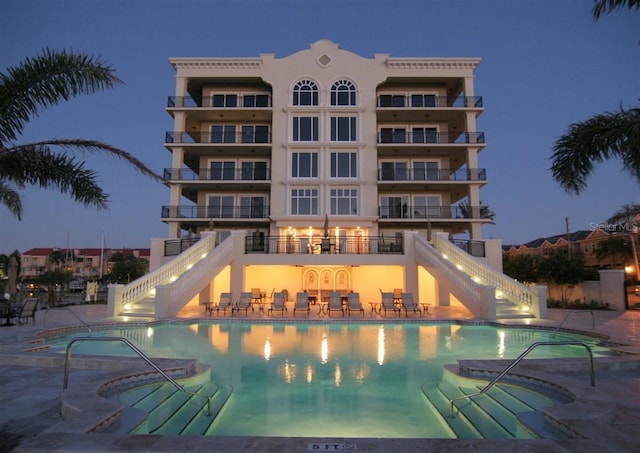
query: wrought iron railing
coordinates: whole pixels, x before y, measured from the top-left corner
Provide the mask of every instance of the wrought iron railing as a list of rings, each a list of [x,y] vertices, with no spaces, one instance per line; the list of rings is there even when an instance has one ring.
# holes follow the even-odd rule
[[[258,253],[283,254],[404,254],[404,236],[398,236],[387,238],[383,236],[351,237],[327,237],[269,236],[258,234],[245,237],[245,253],[251,254]]]
[[[452,132],[440,132],[420,130],[407,131],[403,129],[401,130],[380,131],[378,134],[378,144],[485,144],[485,136],[484,132],[464,132],[460,133]]]
[[[266,205],[260,206],[209,206],[205,205],[187,206],[176,205],[178,206],[162,206],[161,218],[206,219],[230,220],[237,219],[268,219],[270,214],[270,207]]]
[[[271,144],[271,133],[267,131],[253,131],[213,132],[184,132],[170,131],[165,133],[165,143],[178,144]]]
[[[191,239],[184,239],[166,240],[164,243],[164,256],[176,256],[186,250],[201,239],[197,238],[193,238]]]
[[[452,241],[455,245],[469,254],[475,257],[486,257],[485,242],[483,241],[467,240],[453,239]]]
[[[197,172],[187,168],[165,168],[163,175],[164,179],[172,181],[182,180],[183,181],[270,181],[270,168],[237,168],[229,170],[227,169],[220,170],[208,168],[200,168]]]
[[[462,96],[452,99],[442,96],[434,96],[417,94],[415,95],[378,95],[378,101],[377,106],[380,108],[483,108],[483,98],[479,96],[466,97]]]
[[[486,169],[482,168],[470,169],[462,169],[454,171],[447,169],[424,169],[426,168],[384,169],[378,169],[378,181],[390,181],[394,182],[403,181],[485,181],[487,177],[486,174]]]
[[[190,96],[168,96],[167,107],[172,108],[243,108],[247,109],[258,108],[271,108],[271,96],[268,94],[252,94],[250,95],[239,95],[234,97],[233,95],[226,95],[222,98],[208,96],[199,98],[195,98]]]

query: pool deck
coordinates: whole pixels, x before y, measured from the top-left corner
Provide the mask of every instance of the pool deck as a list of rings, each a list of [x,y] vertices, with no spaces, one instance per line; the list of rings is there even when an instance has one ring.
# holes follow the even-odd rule
[[[355,451],[378,453],[413,451],[486,451],[519,452],[534,451],[557,452],[579,451],[583,453],[640,451],[640,369],[637,365],[640,356],[618,355],[596,360],[596,389],[588,387],[588,373],[558,368],[546,373],[569,387],[575,384],[580,400],[558,408],[555,415],[569,422],[579,433],[589,433],[586,438],[575,439],[511,440],[392,439],[366,438],[276,438],[192,436],[144,436],[98,433],[84,434],[69,421],[63,422],[59,414],[63,372],[59,356],[55,360],[45,351],[25,353],[38,332],[46,328],[78,326],[78,321],[69,310],[51,310],[47,313],[37,312],[37,325],[0,327],[0,393],[4,401],[0,408],[0,451],[33,452],[137,452],[190,451],[227,452],[237,451],[266,452],[343,451],[349,447],[356,447]],[[593,311],[594,330],[590,312],[578,312],[570,316],[562,327],[572,330],[597,333],[616,345],[616,349],[631,354],[640,354],[640,310],[628,310],[624,312],[606,311]],[[119,323],[124,319],[106,317],[106,305],[79,305],[72,308],[89,325]],[[91,382],[94,390],[106,377],[114,374],[113,368],[74,370],[72,378]],[[531,321],[514,320],[504,324],[555,327],[567,316],[569,310],[549,309],[548,319]],[[442,307],[430,307],[431,314],[423,320],[471,320],[468,311]],[[183,310],[177,315],[178,319],[209,318],[199,306]],[[102,405],[94,391],[88,390],[89,395],[97,407]],[[367,307],[365,319],[385,320],[377,315],[372,316]],[[266,319],[263,314],[250,312],[248,318]],[[54,365],[42,366],[48,355]],[[341,316],[332,316],[331,321],[342,322]],[[310,318],[319,318],[314,306]],[[71,418],[91,419],[91,414]],[[353,315],[351,320],[361,320],[360,315]],[[306,316],[298,316],[298,320],[307,320]],[[29,358],[37,356],[40,361]]]

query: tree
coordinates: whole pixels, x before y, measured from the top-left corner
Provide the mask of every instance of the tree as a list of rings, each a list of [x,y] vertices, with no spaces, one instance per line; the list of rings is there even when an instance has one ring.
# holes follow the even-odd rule
[[[627,259],[631,258],[632,254],[627,241],[623,237],[617,236],[612,236],[598,243],[595,250],[595,255],[599,260],[603,260],[610,258],[616,263],[622,263],[623,268]]]
[[[47,289],[48,299],[48,306],[53,307],[60,303],[63,295],[63,288],[72,280],[72,274],[63,270],[55,269],[57,270],[47,271],[39,275],[37,278],[38,283],[45,285]],[[59,297],[56,302],[56,293],[59,287],[60,288]]]
[[[540,260],[539,256],[526,254],[527,255],[504,256],[503,263],[503,272],[512,278],[521,282],[530,284],[532,283],[536,283],[539,279],[538,265]]]
[[[627,232],[631,246],[631,252],[636,274],[636,279],[640,279],[640,264],[638,261],[638,255],[637,251],[638,247],[639,223],[640,219],[640,205],[636,204],[629,204],[625,205],[611,216],[606,222],[615,226],[617,231]]]
[[[126,256],[123,254],[118,252],[111,257],[111,261],[114,262],[109,275],[107,279],[116,283],[121,283],[126,284],[145,275],[148,271],[148,264],[147,260],[133,256]]]
[[[77,160],[66,152],[87,153],[105,153],[123,161],[150,178],[159,181],[164,180],[132,155],[121,149],[99,141],[83,139],[55,139],[25,144],[15,144],[29,120],[43,109],[81,94],[93,93],[123,84],[112,68],[98,59],[79,52],[45,50],[36,58],[27,58],[16,66],[8,68],[5,73],[0,73],[0,200],[17,219],[21,220],[23,211],[21,198],[18,191],[28,185],[57,190],[88,206],[104,209],[108,208],[108,196],[98,184],[98,173],[84,167],[86,162]]]
[[[538,266],[540,280],[548,284],[555,284],[559,287],[561,301],[568,302],[575,286],[584,281],[585,270],[584,261],[584,256],[580,253],[569,253],[565,250],[558,250],[541,259]]]
[[[598,114],[582,122],[571,124],[568,130],[556,141],[551,158],[552,163],[550,169],[554,178],[567,192],[578,194],[585,189],[587,180],[591,174],[595,163],[614,158],[621,159],[624,167],[640,185],[640,109],[636,108],[625,109],[621,107],[618,112],[613,112]],[[622,8],[640,9],[640,0],[595,0],[592,12],[594,20],[598,20],[601,16]]]

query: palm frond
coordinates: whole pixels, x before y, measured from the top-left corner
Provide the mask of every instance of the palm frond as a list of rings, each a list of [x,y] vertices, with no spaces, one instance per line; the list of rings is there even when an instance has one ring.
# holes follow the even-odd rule
[[[81,94],[92,93],[124,84],[115,74],[113,69],[105,64],[99,59],[85,54],[68,51],[56,51],[44,49],[41,55],[34,58],[27,58],[16,66],[8,68],[6,74],[0,74],[0,143],[15,140],[22,131],[32,115],[37,115],[39,110]]]
[[[97,185],[97,175],[94,171],[84,168],[84,162],[78,162],[72,157],[62,154],[55,154],[46,146],[38,144],[22,145],[16,149],[0,151],[0,180],[11,181],[17,184],[37,186],[44,188],[54,187],[62,193],[68,193],[75,201],[79,201],[87,206],[91,205],[100,209],[106,209],[108,205],[108,195]]]
[[[608,14],[618,9],[625,7],[629,9],[640,9],[640,0],[595,0],[593,8],[592,13],[594,20],[598,20],[603,14]]]
[[[4,205],[18,220],[22,220],[22,205],[21,198],[18,192],[11,187],[6,183],[0,180],[0,203]]]
[[[640,138],[636,135],[640,130],[640,109],[634,109],[626,110],[622,109],[618,112],[599,114],[584,121],[570,125],[568,131],[556,141],[551,159],[552,164],[550,169],[554,178],[567,192],[579,194],[586,186],[587,179],[593,171],[594,163],[609,159],[613,157],[618,157],[626,164],[635,164],[625,168],[640,183]]]

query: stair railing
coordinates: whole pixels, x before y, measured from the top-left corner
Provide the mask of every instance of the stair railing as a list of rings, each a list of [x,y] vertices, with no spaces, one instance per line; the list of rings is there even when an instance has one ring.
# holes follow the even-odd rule
[[[63,384],[63,393],[68,387],[68,379],[71,360],[71,348],[76,342],[89,341],[120,341],[126,345],[148,364],[153,368],[166,380],[171,383],[174,387],[180,391],[190,395],[205,398],[207,399],[206,412],[207,417],[212,415],[211,408],[212,398],[209,396],[203,395],[193,392],[187,390],[160,368],[143,352],[127,339],[123,337],[78,337],[71,340],[67,346],[65,360]]]
[[[592,330],[595,330],[595,316],[593,312],[594,311],[589,310],[585,311],[586,310],[573,310],[568,313],[567,314],[561,322],[554,330],[554,335],[574,313],[586,312],[591,314],[592,320]]]
[[[92,331],[88,324],[78,315],[75,311],[68,307],[59,307],[55,309],[58,310],[66,310],[72,313],[73,316],[86,328],[90,335],[92,334]],[[47,315],[50,309],[51,308],[47,308],[46,310],[45,308],[45,313],[43,319],[43,327],[46,328],[46,321]]]
[[[454,412],[455,402],[460,400],[474,397],[486,393],[491,388],[513,368],[527,355],[534,349],[539,346],[563,346],[567,345],[582,346],[587,350],[590,364],[590,378],[591,386],[595,388],[595,376],[593,354],[590,347],[584,343],[580,342],[566,341],[561,342],[537,342],[532,344],[505,369],[482,389],[478,392],[473,394],[463,395],[449,400],[450,410],[450,418],[454,418]]]

